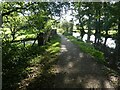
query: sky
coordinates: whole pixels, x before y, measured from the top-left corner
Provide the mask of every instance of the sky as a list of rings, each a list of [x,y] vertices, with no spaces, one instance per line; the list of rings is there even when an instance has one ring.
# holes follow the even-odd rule
[[[66,14],[65,11],[64,7],[61,13],[61,17],[60,22],[66,21],[70,22],[68,21],[72,20],[73,17],[74,24],[75,24],[79,23],[78,19],[77,22],[75,16],[71,15],[72,14],[72,10],[67,10]],[[56,20],[60,19],[58,18],[60,17],[55,17]],[[74,12],[73,10],[73,14],[76,14],[75,10]]]
[[[62,18],[63,16],[62,21],[65,20],[69,22],[71,19],[72,21],[72,17],[75,25],[76,24],[78,23],[78,19],[76,22],[75,20],[76,19],[72,14],[71,16],[72,13],[70,9],[67,13],[68,14],[64,14],[63,13]]]

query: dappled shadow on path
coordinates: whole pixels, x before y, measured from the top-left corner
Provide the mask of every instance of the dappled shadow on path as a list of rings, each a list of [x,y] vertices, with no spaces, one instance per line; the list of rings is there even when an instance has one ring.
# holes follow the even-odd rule
[[[54,84],[54,88],[114,88],[114,86],[112,82],[111,83],[108,77],[104,75],[102,70],[104,67],[96,62],[92,57],[80,51],[78,47],[71,43],[68,39],[61,35],[60,34],[61,38],[61,52],[58,63],[57,64],[55,67],[55,70],[56,76]]]
[[[52,60],[53,58],[50,59],[53,61],[50,63],[49,64],[46,60],[47,58],[45,57],[45,64],[42,68],[42,72],[40,73],[30,81],[29,85],[24,88],[26,89],[17,89],[20,90],[39,90],[42,88],[77,88],[114,88],[114,87],[113,83],[109,80],[110,78],[105,75],[104,75],[102,70],[104,67],[96,62],[96,60],[92,57],[80,51],[78,47],[73,44],[67,39],[63,36],[61,36],[61,51],[58,62]],[[53,62],[55,64],[52,64]],[[47,56],[47,53],[46,54]],[[52,68],[51,66],[52,65]]]

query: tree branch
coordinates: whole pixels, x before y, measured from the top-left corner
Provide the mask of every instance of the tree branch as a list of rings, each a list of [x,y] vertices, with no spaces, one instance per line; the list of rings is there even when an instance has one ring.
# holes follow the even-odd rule
[[[26,8],[17,7],[16,8],[7,12],[3,13],[2,12],[2,16],[9,15],[13,12],[15,11],[18,12],[17,10],[21,9],[25,9]]]

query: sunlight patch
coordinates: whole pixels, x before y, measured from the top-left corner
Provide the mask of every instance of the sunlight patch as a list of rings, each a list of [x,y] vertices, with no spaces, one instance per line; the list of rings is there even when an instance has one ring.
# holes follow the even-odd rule
[[[60,66],[56,65],[57,66],[53,66],[55,67],[51,69],[51,72],[56,74],[61,72],[62,70]]]
[[[68,51],[66,47],[66,45],[61,45],[61,49],[63,53],[64,52]]]
[[[84,53],[79,53],[80,58],[84,57],[83,54]]]
[[[68,68],[71,68],[75,65],[74,64],[73,62],[69,62],[68,64]]]
[[[109,81],[106,81],[104,82],[105,88],[115,88],[113,87],[112,87]]]
[[[60,42],[57,42],[52,45],[54,47],[60,44],[58,43]]]
[[[71,41],[69,39],[66,41]]]
[[[87,88],[100,88],[101,86],[100,81],[99,81],[95,79],[88,79],[90,80],[86,81],[85,86]]]

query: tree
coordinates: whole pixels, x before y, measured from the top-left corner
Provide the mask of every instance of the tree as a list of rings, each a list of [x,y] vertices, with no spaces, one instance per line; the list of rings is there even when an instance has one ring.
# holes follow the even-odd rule
[[[81,39],[82,39],[85,33],[84,29],[85,31],[84,27],[85,23],[84,15],[84,11],[82,9],[82,3],[78,2],[79,3],[74,3],[74,6],[75,8],[78,12],[77,11],[78,15],[77,13],[76,17],[79,21],[79,24],[77,24],[78,29],[77,27],[78,30],[79,28],[81,35]],[[79,25],[79,26],[78,27],[78,25]]]
[[[3,20],[3,25],[8,28],[10,29],[12,38],[12,41],[14,41],[17,36],[17,34],[16,36],[17,32],[23,29],[26,30],[24,29],[25,27],[27,31],[29,28],[29,30],[33,29],[36,30],[36,35],[41,35],[39,34],[43,32],[44,32],[44,27],[46,26],[44,26],[50,18],[48,17],[50,14],[48,10],[49,6],[47,2],[43,3],[39,2],[30,2],[26,3],[22,2],[18,3],[20,2],[6,2],[2,4],[3,8],[2,12]],[[36,36],[38,37],[40,36]]]
[[[67,21],[63,21],[61,26],[65,33],[66,31],[68,34],[69,30],[69,23]]]
[[[3,24],[5,26],[3,27],[9,28],[11,32],[10,33],[12,37],[12,41],[14,41],[17,36],[16,34],[18,34],[16,33],[22,29],[21,27],[23,27],[26,21],[26,19],[22,16],[5,16],[7,17],[3,18],[3,22],[7,22]]]

